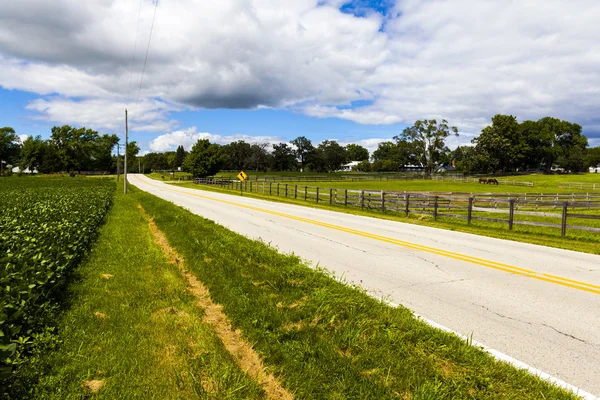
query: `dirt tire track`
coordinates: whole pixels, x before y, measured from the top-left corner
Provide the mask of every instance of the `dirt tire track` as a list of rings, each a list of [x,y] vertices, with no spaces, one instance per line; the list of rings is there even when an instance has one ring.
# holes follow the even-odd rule
[[[286,390],[275,376],[268,371],[259,355],[254,350],[250,344],[244,339],[240,330],[233,330],[230,322],[221,305],[213,303],[207,288],[192,274],[185,268],[183,257],[169,244],[165,235],[156,225],[152,217],[146,213],[143,207],[138,203],[139,210],[148,222],[149,228],[156,242],[162,249],[169,262],[177,266],[181,274],[186,280],[188,284],[188,290],[197,298],[197,305],[206,311],[203,321],[211,325],[225,347],[234,357],[242,370],[261,385],[268,399],[281,399],[290,400],[295,397]]]

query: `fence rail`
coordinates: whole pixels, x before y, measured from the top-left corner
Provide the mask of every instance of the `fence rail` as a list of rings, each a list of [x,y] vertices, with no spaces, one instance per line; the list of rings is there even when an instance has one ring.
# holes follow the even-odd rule
[[[468,177],[446,176],[437,176],[433,175],[435,176],[431,176],[431,180],[442,181],[458,182],[467,183],[480,183],[480,178],[476,177]],[[522,186],[529,187],[534,187],[534,182],[530,181],[520,181],[495,178],[499,185]]]
[[[593,226],[568,224],[568,220],[600,221],[600,196],[594,196],[578,194],[539,194],[529,193],[509,194],[487,193],[480,194],[466,193],[433,193],[399,192],[330,188],[276,182],[258,181],[248,181],[242,182],[234,180],[208,178],[210,179],[194,179],[195,184],[215,185],[232,190],[303,200],[317,203],[378,210],[384,212],[396,212],[407,216],[411,213],[432,215],[435,221],[439,217],[466,219],[468,224],[476,220],[507,224],[511,231],[514,225],[524,225],[560,229],[562,237],[566,235],[567,230],[580,230],[600,233],[600,222]],[[560,223],[519,219],[514,216],[543,219],[560,219]],[[492,214],[507,214],[509,218],[494,218]]]
[[[561,182],[557,184],[559,188],[577,189],[584,190],[590,190],[594,191],[596,190],[600,190],[600,183],[587,183],[565,182]]]

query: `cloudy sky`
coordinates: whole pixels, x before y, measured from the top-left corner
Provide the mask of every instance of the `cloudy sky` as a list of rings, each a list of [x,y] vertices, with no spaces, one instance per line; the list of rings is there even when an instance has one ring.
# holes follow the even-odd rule
[[[237,140],[268,142],[288,141],[303,134],[316,143],[326,139],[360,143],[373,150],[379,141],[391,138],[419,118],[445,118],[460,129],[461,136],[449,144],[468,143],[497,112],[515,115],[521,120],[553,116],[581,124],[592,145],[600,145],[600,2],[596,0],[353,0],[160,0],[157,5],[154,0],[1,0],[0,5],[0,126],[13,126],[19,134],[48,136],[52,125],[68,124],[124,135],[124,108],[129,108],[131,138],[141,144],[144,151],[173,150],[179,143],[188,147],[200,137],[221,143]],[[142,74],[153,18],[154,22],[143,82]]]

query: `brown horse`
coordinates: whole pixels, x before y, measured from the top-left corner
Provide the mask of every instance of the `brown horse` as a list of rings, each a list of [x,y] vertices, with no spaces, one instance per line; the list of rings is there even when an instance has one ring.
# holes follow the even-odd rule
[[[488,183],[488,179],[486,178],[479,178],[479,182],[480,184],[482,183],[486,184]]]
[[[493,178],[489,178],[488,180],[487,178],[487,184],[493,184],[498,185],[499,183],[497,179]]]

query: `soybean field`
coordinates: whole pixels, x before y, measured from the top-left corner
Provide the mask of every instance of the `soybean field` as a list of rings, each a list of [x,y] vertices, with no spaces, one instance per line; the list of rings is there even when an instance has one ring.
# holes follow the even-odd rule
[[[18,367],[27,362],[28,356],[43,347],[44,343],[52,340],[52,319],[58,309],[60,295],[74,269],[90,249],[112,203],[115,185],[113,180],[68,178],[49,179],[23,178],[0,179],[0,383],[6,388]]]

